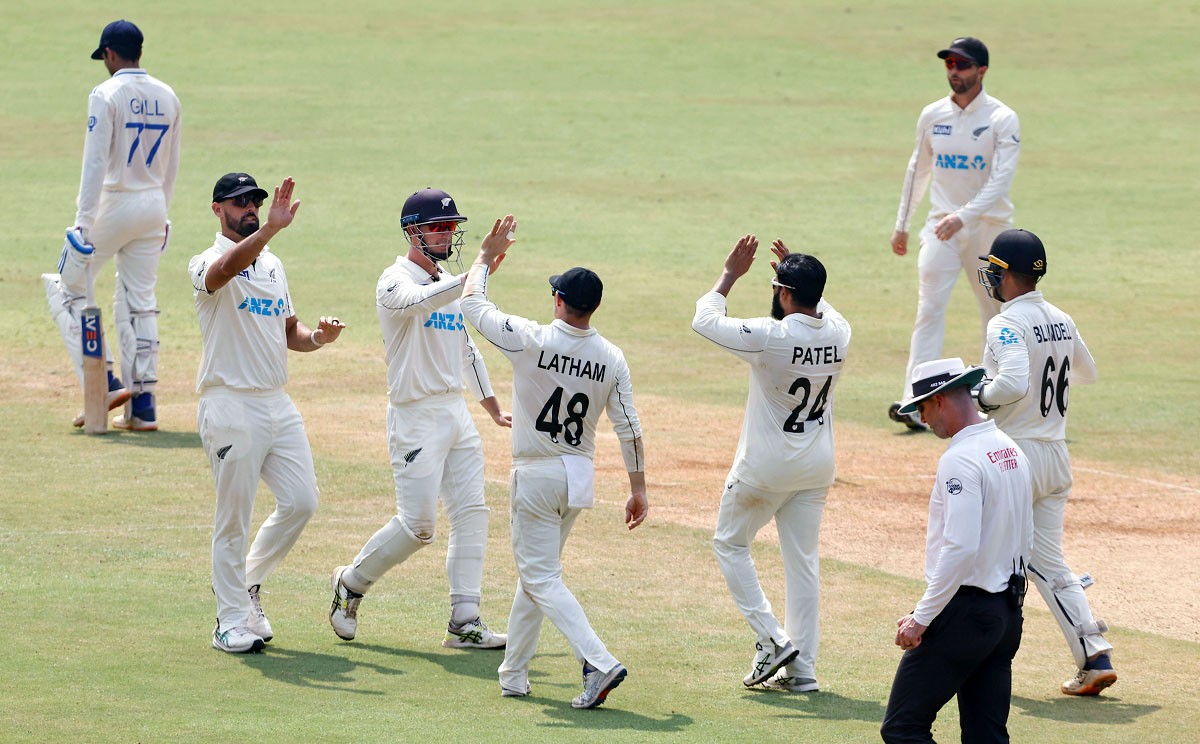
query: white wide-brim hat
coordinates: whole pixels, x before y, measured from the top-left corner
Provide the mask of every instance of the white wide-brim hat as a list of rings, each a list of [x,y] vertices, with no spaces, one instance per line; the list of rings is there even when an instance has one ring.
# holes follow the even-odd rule
[[[914,368],[911,378],[911,397],[901,403],[898,413],[907,414],[916,412],[918,403],[940,392],[959,386],[975,386],[986,374],[984,368],[976,366],[966,367],[960,358],[948,358],[921,363]]]

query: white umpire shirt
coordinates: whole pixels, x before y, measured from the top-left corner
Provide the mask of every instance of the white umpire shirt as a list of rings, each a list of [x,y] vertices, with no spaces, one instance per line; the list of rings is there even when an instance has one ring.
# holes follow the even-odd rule
[[[513,457],[551,457],[571,454],[593,459],[595,431],[601,409],[606,410],[620,443],[627,472],[644,471],[645,459],[641,427],[633,401],[630,371],[621,350],[598,334],[594,327],[583,331],[557,319],[545,326],[518,316],[505,314],[486,298],[487,268],[477,269],[478,285],[469,287],[461,302],[465,317],[512,362],[514,373],[513,418]]]
[[[998,429],[994,421],[982,421],[961,430],[951,438],[949,446],[940,459],[935,483],[930,498],[926,545],[925,576],[927,588],[912,615],[918,623],[928,626],[946,606],[961,586],[973,586],[992,593],[1004,591],[1013,572],[1028,563],[1032,538],[1032,487],[1030,462],[1009,436]]]
[[[438,269],[439,280],[434,281],[430,274],[401,255],[395,263],[384,270],[377,285],[377,310],[384,339],[390,402],[394,405],[402,405],[445,393],[462,392],[468,385],[477,402],[493,395],[486,367],[464,324],[459,302],[462,291],[461,278]]]
[[[843,367],[851,337],[850,324],[823,298],[817,306],[821,319],[795,312],[778,321],[772,318],[739,319],[726,317],[726,297],[711,291],[698,299],[692,327],[697,333],[750,363],[750,384],[742,429],[731,475],[756,488],[773,491],[796,491],[831,486],[835,476],[833,428],[834,390]]]
[[[294,315],[282,262],[265,246],[252,264],[213,293],[205,289],[207,271],[217,259],[235,246],[235,242],[218,233],[214,245],[204,252],[191,258],[189,265],[203,345],[202,357],[197,379],[197,393],[215,385],[251,392],[282,390],[288,381],[286,328],[286,319]]]
[[[989,415],[1013,439],[1061,441],[1066,439],[1066,417],[1070,385],[1094,383],[1098,376],[1095,362],[1070,316],[1045,300],[1040,291],[1032,291],[1004,303],[1000,312],[988,322],[984,366],[992,380],[981,392],[981,401],[986,405],[1000,407]]]
[[[897,216],[896,229],[906,233],[926,189],[932,179],[929,219],[935,221],[955,212],[966,226],[979,219],[1002,223],[1011,223],[1013,208],[1009,195],[1020,152],[1020,131],[1017,113],[982,90],[966,108],[961,108],[948,96],[925,107],[918,119],[915,147],[908,165]]]
[[[181,131],[181,105],[171,87],[138,68],[120,70],[92,90],[88,102],[88,119],[77,208],[76,225],[90,229],[95,219],[102,191],[130,191],[161,190],[169,207],[173,194],[179,162]]]

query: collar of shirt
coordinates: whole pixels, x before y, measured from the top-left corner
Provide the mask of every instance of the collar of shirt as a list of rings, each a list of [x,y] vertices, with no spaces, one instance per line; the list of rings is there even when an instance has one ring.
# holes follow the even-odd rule
[[[955,434],[951,439],[951,446],[959,443],[967,438],[978,434],[982,434],[997,429],[996,424],[994,420],[988,419],[979,423],[965,427]]]
[[[433,282],[433,278],[424,268],[402,255],[397,257],[396,263],[402,266],[416,280],[421,284],[429,284]],[[438,271],[439,281],[443,281],[448,278],[452,278],[453,275],[443,270],[441,266],[435,262],[435,267]]]
[[[819,328],[823,327],[826,321],[824,317],[818,318],[803,313],[797,312],[785,316],[784,321],[795,319],[796,321],[814,328]]]
[[[227,252],[238,244],[218,231],[213,248],[221,255]],[[269,246],[264,245],[259,255],[269,252]]]
[[[1043,300],[1043,295],[1039,290],[1035,290],[1021,295],[1011,300],[1004,302],[1001,306],[1002,311],[1007,309],[1016,303],[1026,301],[1034,301],[1039,302]]]
[[[127,74],[134,75],[139,74],[143,75],[147,74],[145,70],[141,68],[125,68],[118,71],[112,75],[114,77]]]
[[[979,109],[986,101],[989,97],[986,92],[986,89],[981,86],[980,92],[962,111],[967,114],[972,113]]]
[[[597,332],[595,328],[590,327],[587,329],[580,329],[571,325],[560,319],[554,319],[550,325],[571,335],[579,337],[584,337],[596,334]]]

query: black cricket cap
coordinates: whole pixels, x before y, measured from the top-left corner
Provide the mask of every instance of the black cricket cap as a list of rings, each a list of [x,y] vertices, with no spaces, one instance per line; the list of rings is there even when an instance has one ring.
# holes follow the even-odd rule
[[[140,58],[143,41],[143,35],[136,25],[131,22],[121,19],[108,24],[102,32],[98,48],[90,55],[93,60],[102,60],[105,48],[111,48],[122,57],[131,61]]]
[[[986,45],[978,39],[973,37],[962,37],[954,40],[949,47],[938,52],[937,56],[942,59],[952,55],[967,59],[980,66],[987,66],[989,62],[989,54]]]
[[[581,312],[591,312],[599,305],[602,298],[603,285],[598,275],[588,269],[580,267],[574,267],[560,274],[551,276],[549,280],[550,285],[560,294],[567,305]]]
[[[1021,229],[1010,229],[1002,232],[995,238],[988,256],[980,256],[979,258],[1004,269],[1029,276],[1040,277],[1045,275],[1047,268],[1046,253],[1042,242],[1034,233]]]
[[[254,178],[247,173],[227,173],[218,180],[213,191],[213,201],[218,202],[251,192],[256,192],[257,196],[265,201],[270,196],[267,191],[257,186]]]

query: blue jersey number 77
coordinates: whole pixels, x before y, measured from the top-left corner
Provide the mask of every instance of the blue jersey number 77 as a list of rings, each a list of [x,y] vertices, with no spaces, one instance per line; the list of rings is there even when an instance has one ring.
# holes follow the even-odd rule
[[[150,166],[170,125],[161,124],[126,123],[126,129],[136,129],[137,133],[131,146],[127,160],[127,166],[131,164],[134,153],[137,149],[140,142],[140,138],[144,130],[157,130],[159,134],[157,139],[151,148],[145,162],[147,167]]]

